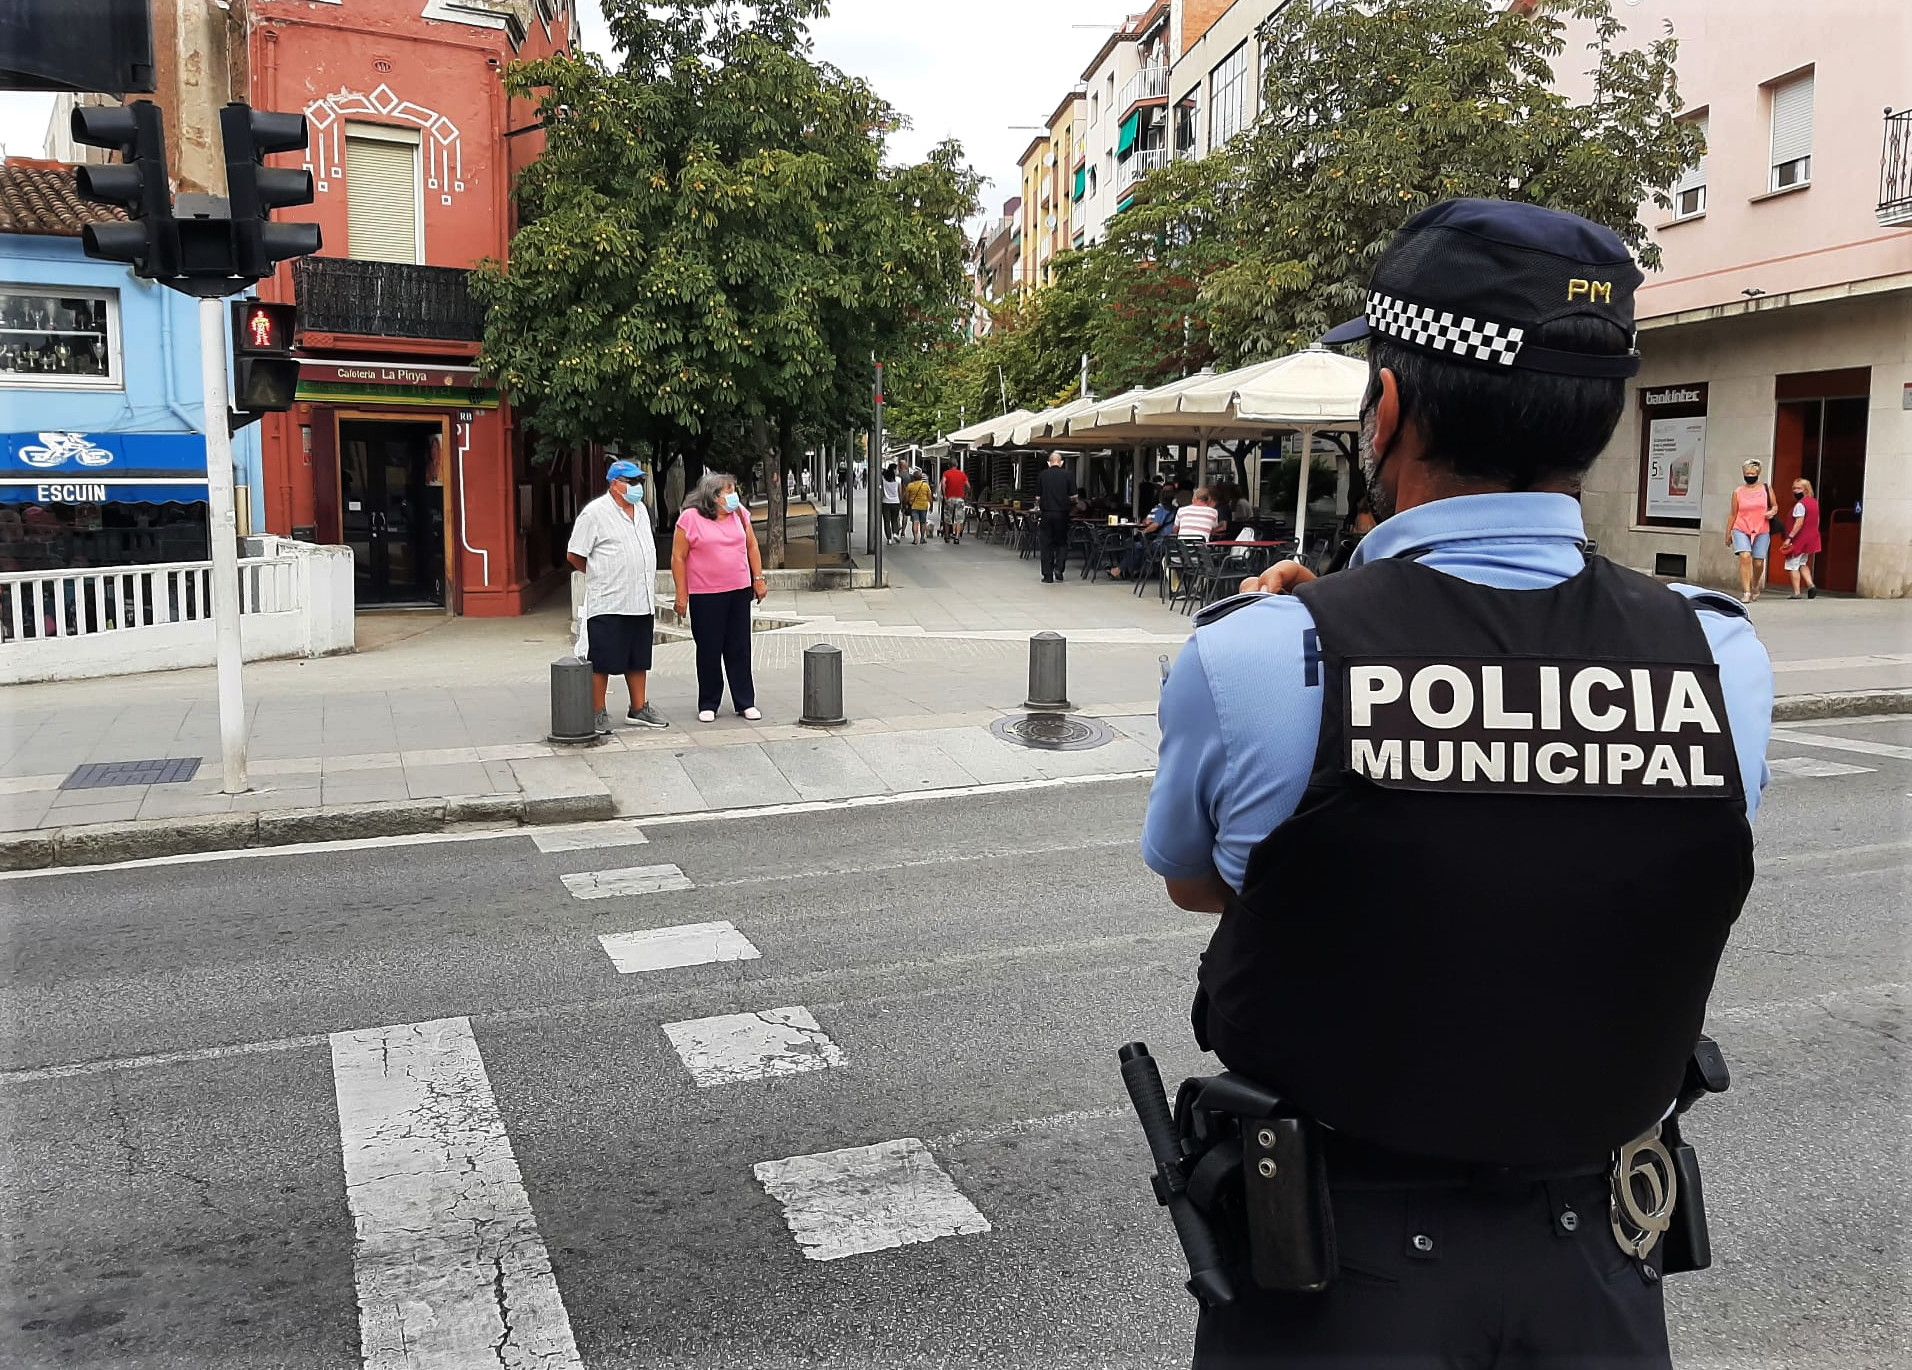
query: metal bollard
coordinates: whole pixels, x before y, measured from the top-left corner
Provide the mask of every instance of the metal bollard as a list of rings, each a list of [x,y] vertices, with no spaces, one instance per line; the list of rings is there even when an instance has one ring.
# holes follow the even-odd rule
[[[593,676],[589,662],[576,657],[566,657],[552,663],[550,676],[551,690],[551,728],[546,741],[568,744],[587,744],[597,742],[592,694]]]
[[[815,644],[804,651],[802,713],[798,721],[800,725],[819,728],[841,726],[848,722],[843,712],[843,666],[841,649],[833,645]]]
[[[1032,636],[1030,640],[1029,693],[1022,708],[1034,712],[1065,712],[1074,708],[1067,698],[1066,679],[1066,639],[1050,630]]]

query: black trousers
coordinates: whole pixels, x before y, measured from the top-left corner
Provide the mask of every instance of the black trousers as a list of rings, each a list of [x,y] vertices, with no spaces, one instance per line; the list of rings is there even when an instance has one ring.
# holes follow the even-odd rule
[[[688,595],[691,625],[695,645],[699,712],[719,709],[727,677],[734,707],[739,712],[756,705],[751,658],[752,635],[750,609],[754,596],[749,588],[726,592]]]
[[[1062,579],[1066,562],[1069,519],[1066,514],[1054,515],[1044,513],[1040,519],[1039,538],[1042,572],[1045,579]]]
[[[1626,1257],[1610,1233],[1605,1179],[1587,1177],[1503,1187],[1373,1188],[1331,1183],[1341,1268],[1333,1284],[1321,1295],[1276,1295],[1256,1291],[1244,1270],[1236,1280],[1237,1302],[1224,1310],[1201,1310],[1193,1365],[1200,1370],[1246,1367],[1297,1370],[1671,1370],[1656,1250],[1647,1266]]]
[[[900,536],[902,528],[902,505],[885,503],[882,508],[884,536]]]

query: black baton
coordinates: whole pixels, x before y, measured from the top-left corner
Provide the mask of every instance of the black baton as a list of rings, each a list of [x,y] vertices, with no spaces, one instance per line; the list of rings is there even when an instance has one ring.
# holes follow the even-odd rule
[[[1143,1043],[1133,1042],[1118,1049],[1121,1073],[1157,1169],[1152,1183],[1158,1203],[1167,1208],[1191,1273],[1186,1287],[1200,1302],[1216,1308],[1233,1303],[1233,1290],[1222,1268],[1222,1258],[1217,1241],[1206,1219],[1187,1196],[1180,1145],[1157,1066]]]

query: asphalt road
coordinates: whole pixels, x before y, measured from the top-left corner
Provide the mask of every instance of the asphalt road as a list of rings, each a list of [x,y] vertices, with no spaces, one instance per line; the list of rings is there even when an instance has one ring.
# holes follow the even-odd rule
[[[471,1255],[439,1230],[461,1203],[527,1202],[495,1271],[506,1353],[418,1359],[419,1365],[1168,1367],[1184,1363],[1193,1314],[1113,1062],[1118,1043],[1149,1040],[1170,1080],[1203,1067],[1185,1026],[1188,994],[1209,921],[1171,909],[1134,851],[1144,787],[1118,783],[642,828],[643,842],[547,854],[527,834],[0,879],[5,935],[0,1103],[4,1367],[338,1367],[415,1363],[362,1355],[359,1290],[430,1282]],[[1734,1091],[1702,1105],[1687,1130],[1704,1157],[1717,1267],[1667,1286],[1683,1367],[1912,1366],[1906,1045],[1912,719],[1794,727],[1759,827],[1761,873],[1716,985],[1711,1027],[1733,1061]],[[916,1224],[954,1234],[819,1260],[801,1247],[804,1167],[760,1165],[887,1143],[906,1149],[904,1201],[859,1219],[882,1180],[842,1181],[824,1199],[822,1250]],[[352,1085],[351,1061],[405,1047],[376,1028],[427,1023],[436,1060],[452,1060],[466,1021],[477,1074],[393,1131],[362,1123],[390,1101]],[[704,1018],[804,1009],[787,1075],[700,1085],[673,1035]],[[599,937],[726,920],[757,958],[620,973]],[[365,1161],[410,1146],[431,1127],[480,1179],[445,1212],[377,1205],[431,1179]],[[655,892],[576,898],[563,876],[671,866]],[[561,1298],[577,1358],[539,1358],[537,1288]],[[412,1331],[474,1314],[474,1300],[453,1288],[444,1305],[393,1312]],[[1615,948],[1616,973],[1651,948]]]

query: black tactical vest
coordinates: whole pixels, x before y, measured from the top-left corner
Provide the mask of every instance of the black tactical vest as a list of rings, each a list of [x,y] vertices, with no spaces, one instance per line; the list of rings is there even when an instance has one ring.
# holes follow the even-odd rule
[[[1322,657],[1323,715],[1313,774],[1295,813],[1260,843],[1203,959],[1196,1025],[1224,1063],[1282,1092],[1303,1111],[1352,1136],[1403,1152],[1508,1166],[1590,1162],[1647,1131],[1675,1098],[1727,936],[1753,880],[1752,846],[1740,772],[1715,664],[1693,606],[1653,580],[1594,557],[1580,574],[1547,590],[1492,589],[1401,559],[1376,562],[1308,584],[1298,592],[1314,618]]]

